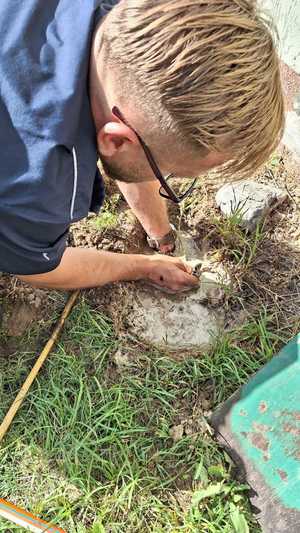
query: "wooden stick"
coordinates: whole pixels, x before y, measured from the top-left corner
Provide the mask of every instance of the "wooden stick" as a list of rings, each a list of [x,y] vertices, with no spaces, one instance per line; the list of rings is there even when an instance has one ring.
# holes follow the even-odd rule
[[[18,525],[22,526],[26,529],[35,533],[41,533],[45,532],[54,533],[66,533],[66,531],[52,524],[46,522],[35,516],[23,509],[18,507],[7,501],[3,499],[0,499],[0,516],[4,517],[7,520]]]
[[[70,297],[58,322],[51,336],[37,360],[31,371],[20,390],[4,419],[0,427],[0,444],[7,432],[15,416],[23,402],[30,388],[38,373],[56,342],[66,320],[81,291],[75,290]]]

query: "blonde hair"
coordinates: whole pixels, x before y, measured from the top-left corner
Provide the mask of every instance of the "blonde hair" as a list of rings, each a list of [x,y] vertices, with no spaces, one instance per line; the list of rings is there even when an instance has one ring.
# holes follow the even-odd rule
[[[282,137],[284,125],[284,106],[279,64],[273,27],[260,12],[254,0],[123,0],[112,11],[108,18],[104,36],[110,65],[116,65],[125,79],[129,95],[136,90],[144,98],[137,104],[159,118],[162,131],[174,132],[180,140],[194,149],[211,152],[228,150],[232,159],[224,168],[224,172],[243,174],[254,171],[263,164],[274,150]]]

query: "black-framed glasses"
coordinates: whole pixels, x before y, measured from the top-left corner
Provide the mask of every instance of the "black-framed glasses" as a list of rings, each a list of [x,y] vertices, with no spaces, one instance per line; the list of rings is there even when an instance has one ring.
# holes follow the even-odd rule
[[[184,193],[179,196],[178,197],[168,183],[168,180],[175,176],[172,174],[170,174],[165,177],[162,174],[153,156],[151,151],[147,145],[138,133],[126,120],[121,112],[118,107],[114,106],[112,109],[112,114],[116,117],[133,131],[136,135],[144,152],[150,166],[155,176],[159,181],[161,185],[159,192],[160,195],[165,198],[172,201],[177,204],[181,203],[184,200],[193,192],[197,179],[194,180],[192,184]]]

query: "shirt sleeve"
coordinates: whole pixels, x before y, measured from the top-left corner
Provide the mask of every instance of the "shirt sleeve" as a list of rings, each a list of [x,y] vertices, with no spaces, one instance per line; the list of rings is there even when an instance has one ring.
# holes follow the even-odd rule
[[[46,273],[51,271],[58,267],[67,245],[68,228],[60,224],[30,220],[28,218],[0,211],[0,271],[7,273],[19,275],[30,275]]]

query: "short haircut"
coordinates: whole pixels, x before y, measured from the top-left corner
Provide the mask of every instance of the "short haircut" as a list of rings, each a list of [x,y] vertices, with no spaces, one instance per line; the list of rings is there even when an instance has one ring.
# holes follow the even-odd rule
[[[191,148],[206,152],[227,150],[233,159],[223,168],[226,175],[243,175],[257,170],[268,158],[280,141],[284,127],[284,102],[280,74],[280,64],[276,48],[276,37],[273,25],[258,8],[255,0],[121,0],[120,4],[113,9],[107,21],[104,37],[110,66],[118,66],[118,71],[126,81],[128,97],[137,93],[139,100],[136,105],[155,116],[162,130],[175,134],[180,142]]]

